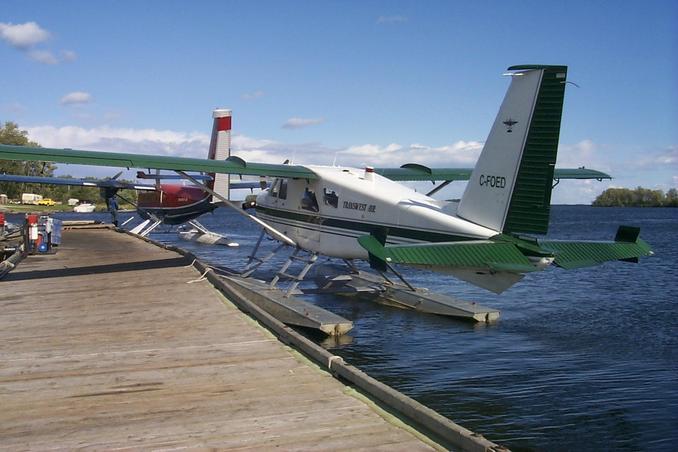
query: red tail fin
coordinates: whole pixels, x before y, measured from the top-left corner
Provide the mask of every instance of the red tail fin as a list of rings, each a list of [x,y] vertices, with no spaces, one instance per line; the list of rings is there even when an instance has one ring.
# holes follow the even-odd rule
[[[208,158],[214,160],[224,160],[230,156],[232,114],[231,110],[225,109],[215,109],[213,112],[213,127],[209,149]],[[230,176],[225,174],[211,174],[214,180],[210,185],[213,190],[230,200],[230,189],[229,191]],[[213,199],[213,203],[219,200]]]

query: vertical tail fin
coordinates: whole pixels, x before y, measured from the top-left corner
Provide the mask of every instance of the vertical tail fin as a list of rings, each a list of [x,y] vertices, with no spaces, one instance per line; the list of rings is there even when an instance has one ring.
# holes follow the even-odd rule
[[[478,161],[473,171],[459,206],[458,216],[494,230],[504,232],[547,233],[548,226],[553,175],[557,152],[567,70],[567,66],[510,66],[512,80]]]
[[[230,155],[232,114],[231,110],[223,109],[215,109],[213,112],[213,127],[209,149],[208,158],[212,160],[226,160]],[[213,180],[210,186],[214,191],[230,200],[230,175],[222,174],[212,174]],[[213,203],[219,200],[212,199]]]

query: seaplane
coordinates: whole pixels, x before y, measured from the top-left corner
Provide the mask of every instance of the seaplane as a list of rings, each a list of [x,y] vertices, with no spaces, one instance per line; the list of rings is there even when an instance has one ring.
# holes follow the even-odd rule
[[[538,65],[520,65],[507,68],[511,81],[478,160],[474,168],[431,168],[413,162],[397,168],[349,167],[248,162],[236,156],[209,160],[135,154],[11,146],[0,146],[0,159],[39,161],[172,171],[262,227],[262,238],[264,234],[281,243],[276,250],[286,247],[294,251],[270,283],[274,286],[281,278],[291,278],[297,284],[321,255],[342,260],[350,265],[354,260],[362,260],[386,279],[389,271],[413,289],[397,270],[401,266],[413,266],[447,274],[492,292],[501,293],[520,281],[526,274],[541,271],[553,266],[569,269],[591,266],[608,261],[638,262],[639,258],[653,254],[650,246],[639,237],[639,228],[621,225],[612,241],[563,241],[544,238],[548,230],[552,188],[562,179],[609,179],[606,173],[584,168],[555,169],[568,66]],[[198,180],[189,172],[267,177],[273,180],[270,187],[257,195],[254,216],[219,193],[218,184],[210,185]],[[454,180],[469,180],[459,201],[437,200],[432,195]],[[428,181],[441,183],[425,194],[404,186],[402,181]],[[298,275],[287,272],[290,265],[299,260],[305,265]],[[265,257],[252,262],[243,275],[251,274],[252,269],[266,261]]]
[[[117,197],[134,206],[142,221],[130,231],[144,237],[161,225],[179,226],[179,236],[183,239],[211,245],[239,246],[226,236],[210,231],[196,219],[200,216],[221,206],[220,202],[197,186],[189,185],[178,175],[137,171],[136,178],[154,180],[153,184],[136,183],[119,180],[122,171],[107,179],[31,176],[0,174],[0,182],[6,182],[91,187],[98,187],[112,217],[113,224],[118,225],[117,212]],[[207,159],[224,159],[230,155],[230,140],[232,111],[219,109],[213,111],[214,122]],[[231,182],[227,174],[195,174],[191,176],[230,199],[230,190],[266,188],[265,181],[247,181]],[[137,203],[123,197],[119,192],[126,189],[138,191]],[[182,179],[181,183],[161,183],[161,181]]]

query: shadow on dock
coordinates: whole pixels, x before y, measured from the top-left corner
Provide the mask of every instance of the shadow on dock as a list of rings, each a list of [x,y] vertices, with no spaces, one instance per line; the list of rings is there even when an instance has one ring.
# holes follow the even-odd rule
[[[138,271],[186,266],[192,263],[186,258],[180,257],[158,260],[129,262],[123,263],[76,267],[29,271],[18,273],[11,273],[3,280],[8,282],[15,281],[76,276],[103,274],[134,271]]]

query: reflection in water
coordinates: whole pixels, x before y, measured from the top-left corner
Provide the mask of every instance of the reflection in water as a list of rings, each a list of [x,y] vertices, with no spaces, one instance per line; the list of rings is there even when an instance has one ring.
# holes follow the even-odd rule
[[[353,342],[353,337],[349,334],[338,336],[327,336],[323,338],[318,338],[317,343],[323,347],[327,349],[331,349],[349,345]]]

